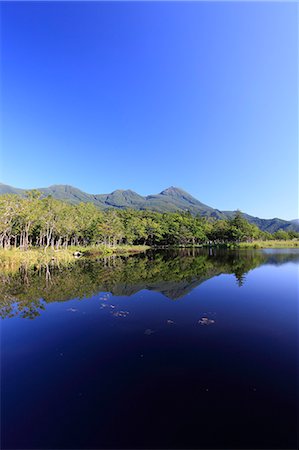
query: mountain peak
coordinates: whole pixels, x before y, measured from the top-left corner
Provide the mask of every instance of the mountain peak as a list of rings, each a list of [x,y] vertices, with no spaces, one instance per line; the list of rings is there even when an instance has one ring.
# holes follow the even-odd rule
[[[173,186],[171,186],[167,188],[160,192],[161,195],[183,195],[187,194],[183,189]]]
[[[122,195],[128,195],[139,196],[139,194],[138,194],[134,191],[130,189],[119,189],[115,190],[108,195],[112,195],[118,194]]]
[[[63,190],[78,189],[70,185],[64,184],[53,184],[48,187],[48,189],[65,189]]]

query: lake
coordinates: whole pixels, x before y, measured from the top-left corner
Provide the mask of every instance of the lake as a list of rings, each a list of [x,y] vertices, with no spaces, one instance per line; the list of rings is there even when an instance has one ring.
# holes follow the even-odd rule
[[[1,330],[1,448],[6,449],[135,449],[139,448],[158,449],[180,448],[197,449],[290,449],[297,448],[298,277],[299,253],[298,249],[278,250],[158,250],[128,257],[112,257],[100,260],[79,260],[67,269],[52,267],[43,272],[22,270],[14,274],[2,273],[0,290]]]

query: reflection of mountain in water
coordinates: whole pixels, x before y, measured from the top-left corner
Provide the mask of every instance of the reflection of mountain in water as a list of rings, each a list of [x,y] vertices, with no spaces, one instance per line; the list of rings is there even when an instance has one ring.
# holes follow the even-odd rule
[[[33,317],[39,314],[39,309],[44,307],[44,302],[64,301],[74,298],[90,297],[100,292],[110,292],[116,296],[130,296],[144,289],[162,293],[164,296],[174,300],[182,298],[202,283],[209,279],[221,274],[234,274],[239,286],[243,285],[247,272],[263,264],[280,264],[299,261],[299,251],[270,252],[251,250],[234,251],[222,250],[188,249],[186,250],[176,250],[150,251],[145,254],[132,256],[126,258],[114,256],[100,260],[81,260],[61,270],[56,267],[50,267],[47,272],[29,271],[24,268],[17,273],[9,275],[1,273],[0,298],[0,305],[2,317],[19,314],[25,317]]]
[[[149,286],[147,289],[156,291],[161,293],[165,296],[171,299],[175,300],[183,297],[193,290],[206,279],[198,280],[200,279],[195,279],[190,281],[168,282],[165,281],[157,284]]]
[[[146,281],[142,283],[134,285],[122,285],[122,284],[113,286],[109,291],[115,296],[130,296],[135,294],[142,290],[145,290],[157,292],[172,300],[176,300],[185,296],[201,284],[214,276],[219,275],[218,274],[211,275],[207,277],[199,277],[186,280],[178,281],[165,281],[165,280],[154,282],[150,282],[146,283]]]
[[[146,290],[158,292],[162,294],[166,297],[175,300],[185,296],[205,280],[206,279],[201,280],[195,279],[191,281],[165,281],[149,283],[143,283],[135,285],[118,285],[113,287],[110,292],[115,296],[129,296],[133,295],[142,290]]]

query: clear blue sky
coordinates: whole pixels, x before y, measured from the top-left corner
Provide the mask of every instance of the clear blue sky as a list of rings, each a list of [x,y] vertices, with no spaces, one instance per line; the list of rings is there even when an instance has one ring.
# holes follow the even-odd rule
[[[2,96],[1,104],[2,122],[1,181],[19,187],[43,187],[52,184],[70,184],[90,193],[110,192],[118,188],[130,188],[144,195],[158,192],[172,184],[188,191],[203,202],[220,209],[240,209],[256,216],[292,219],[298,217],[298,82],[297,5],[293,3],[230,2],[226,3],[160,3],[108,3],[12,2],[1,4],[2,36],[2,62],[1,66]]]

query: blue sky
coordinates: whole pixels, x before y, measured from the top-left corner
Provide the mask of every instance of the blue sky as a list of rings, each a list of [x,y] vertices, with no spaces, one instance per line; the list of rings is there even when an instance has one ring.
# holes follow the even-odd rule
[[[223,210],[239,209],[261,217],[280,217],[290,219],[298,217],[298,82],[297,5],[292,3],[229,2],[225,3],[187,2],[108,3],[13,2],[1,4],[2,37],[2,58],[1,71],[2,93],[1,106],[2,120],[1,181],[19,187],[41,187],[53,184],[70,184],[90,193],[110,192],[118,188],[130,188],[144,195],[158,192],[171,185],[182,187],[203,202]]]

